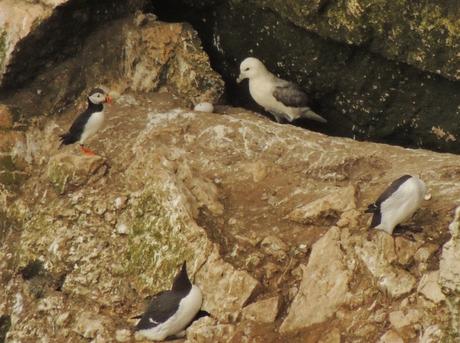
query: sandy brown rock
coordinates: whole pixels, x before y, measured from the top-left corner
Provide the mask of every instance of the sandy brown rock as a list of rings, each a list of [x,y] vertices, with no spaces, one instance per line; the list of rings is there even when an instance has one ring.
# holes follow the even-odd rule
[[[190,343],[202,343],[213,342],[220,343],[229,342],[233,336],[235,331],[235,326],[230,324],[219,324],[216,320],[209,317],[205,317],[193,323],[187,330],[187,338],[185,342]]]
[[[308,327],[314,324],[321,323],[330,317],[334,315],[338,308],[347,301],[348,293],[348,285],[350,274],[344,263],[344,257],[340,247],[340,232],[338,228],[332,228],[320,239],[313,246],[308,265],[303,268],[303,279],[299,288],[299,292],[293,301],[288,311],[288,315],[280,327],[280,332],[287,332]]]
[[[342,188],[329,189],[327,195],[292,211],[288,216],[289,219],[300,223],[311,223],[323,218],[330,216],[340,217],[342,213],[352,210],[356,208],[355,197],[355,190],[353,186],[350,186]]]
[[[86,156],[82,154],[68,153],[60,153],[51,158],[48,163],[47,174],[49,181],[54,187],[56,191],[62,194],[71,188],[75,189],[88,183],[96,181],[104,176],[107,171],[108,166],[102,157],[98,156]]]
[[[217,315],[221,319],[225,319],[242,309],[245,304],[254,291],[258,284],[256,280],[246,273],[241,271],[236,270],[230,265],[221,261],[216,249],[214,250],[200,270],[197,275],[199,281],[198,284],[202,290],[206,295],[202,307],[209,312]]]
[[[358,255],[362,260],[366,266],[376,279],[381,289],[388,292],[391,296],[396,297],[406,294],[413,290],[417,280],[409,273],[403,269],[393,266],[392,262],[396,260],[397,256],[395,251],[393,237],[383,232],[377,232],[372,241],[364,241],[363,247],[358,247],[356,251]]]
[[[7,105],[0,104],[0,129],[9,129],[12,127],[13,123],[13,118],[12,114],[10,110]]]
[[[438,303],[445,300],[445,296],[442,292],[441,288],[438,281],[439,279],[439,271],[433,271],[423,275],[418,286],[417,291],[422,294],[428,299],[436,303]]]
[[[391,330],[389,330],[380,338],[378,342],[381,343],[404,343],[404,341],[395,331]]]
[[[247,306],[243,308],[242,313],[243,318],[261,323],[270,323],[274,322],[278,314],[279,308],[279,297],[275,296],[270,298],[258,301]]]
[[[449,226],[449,230],[452,236],[452,238],[443,246],[441,259],[440,262],[440,272],[439,279],[440,285],[450,292],[460,292],[460,265],[454,261],[460,261],[460,208],[455,209],[455,218]]]
[[[413,309],[411,309],[406,312],[401,310],[392,312],[389,315],[389,319],[392,326],[394,328],[399,331],[400,330],[405,327],[413,324],[418,322],[420,318],[421,314],[417,310]]]
[[[171,24],[151,21],[137,29],[131,29],[127,31],[124,49],[123,71],[131,89],[139,91],[148,91],[157,90],[161,83],[165,81],[167,85],[181,96],[195,104],[206,101],[212,103],[216,102],[223,92],[223,82],[219,75],[212,71],[209,65],[209,58],[203,51],[197,34],[190,26],[181,23]]]

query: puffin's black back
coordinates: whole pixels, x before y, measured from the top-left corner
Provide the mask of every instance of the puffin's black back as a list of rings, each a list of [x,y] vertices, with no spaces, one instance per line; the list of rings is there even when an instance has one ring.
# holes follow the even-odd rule
[[[60,135],[61,142],[61,146],[75,143],[79,140],[83,132],[85,126],[87,122],[93,113],[97,112],[101,112],[103,109],[103,104],[95,104],[88,100],[88,106],[86,110],[77,117],[71,126],[67,133]]]

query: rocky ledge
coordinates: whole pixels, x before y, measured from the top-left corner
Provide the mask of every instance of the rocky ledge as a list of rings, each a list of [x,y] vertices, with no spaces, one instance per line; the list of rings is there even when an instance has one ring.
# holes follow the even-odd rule
[[[188,261],[191,274],[204,293],[203,308],[212,315],[198,321],[188,329],[187,342],[248,341],[278,342],[287,339],[291,342],[312,341],[334,342],[347,341],[412,341],[421,336],[427,341],[458,339],[458,294],[460,281],[458,269],[458,216],[453,211],[460,196],[457,179],[460,157],[330,137],[291,126],[276,124],[256,114],[231,107],[218,107],[218,113],[193,112],[168,93],[123,93],[107,111],[109,118],[106,128],[90,144],[101,157],[83,157],[73,146],[58,150],[57,135],[68,126],[74,115],[72,110],[58,120],[51,119],[26,131],[23,150],[31,154],[24,170],[29,174],[18,193],[3,193],[1,267],[1,279],[5,291],[0,297],[0,313],[11,321],[6,341],[17,341],[27,337],[46,338],[52,341],[93,339],[98,341],[131,341],[132,317],[142,311],[146,297],[168,286],[182,260]],[[409,236],[392,237],[384,233],[368,234],[369,217],[362,212],[389,182],[403,173],[418,173],[425,180],[432,195],[407,225],[416,231]]]

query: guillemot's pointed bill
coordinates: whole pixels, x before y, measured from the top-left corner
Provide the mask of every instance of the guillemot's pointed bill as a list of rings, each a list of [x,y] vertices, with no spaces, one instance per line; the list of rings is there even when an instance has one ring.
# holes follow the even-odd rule
[[[325,123],[325,119],[310,109],[308,96],[295,84],[277,77],[267,70],[263,63],[257,59],[258,58],[248,57],[240,64],[240,74],[236,82],[240,82],[244,79],[249,79],[249,88],[252,98],[274,116],[277,121],[281,122],[283,118],[290,122],[301,117],[310,119]]]
[[[365,212],[368,213],[373,213],[371,228],[385,231],[391,235],[395,227],[413,215],[420,206],[424,198],[426,191],[425,183],[416,176],[404,175],[393,182],[378,198],[374,203],[370,204]]]
[[[96,155],[93,151],[84,146],[85,141],[95,134],[102,126],[104,121],[104,110],[103,103],[111,103],[112,99],[102,88],[95,88],[89,93],[88,100],[88,104],[87,109],[78,116],[73,123],[67,133],[60,135],[61,145],[59,146],[76,143],[78,142],[83,153],[87,155]]]
[[[181,269],[174,279],[172,287],[170,291],[162,291],[152,298],[151,302],[141,319],[136,326],[136,336],[143,338],[160,341],[180,333],[191,323],[200,310],[202,302],[202,295],[201,290],[190,282],[186,268],[186,263],[184,262]]]

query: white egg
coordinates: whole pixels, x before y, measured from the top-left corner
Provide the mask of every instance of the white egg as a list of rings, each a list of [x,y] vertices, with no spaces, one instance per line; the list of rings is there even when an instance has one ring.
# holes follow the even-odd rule
[[[212,113],[214,109],[213,104],[212,104],[208,102],[202,102],[195,105],[194,110],[194,111],[205,112]]]

